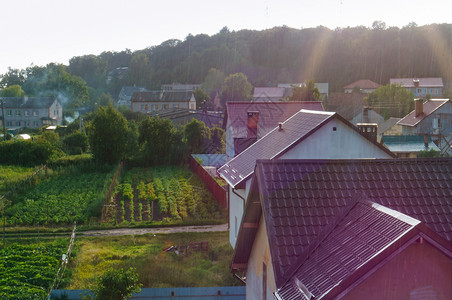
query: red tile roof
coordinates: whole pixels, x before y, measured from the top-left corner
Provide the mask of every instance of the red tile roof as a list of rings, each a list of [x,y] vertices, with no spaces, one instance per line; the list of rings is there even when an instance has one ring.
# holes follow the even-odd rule
[[[227,102],[226,107],[226,112],[224,126],[228,123],[231,130],[231,134],[233,138],[247,138],[247,130],[246,126],[247,122],[247,111],[258,111],[259,115],[258,130],[257,134],[259,138],[265,135],[277,126],[279,122],[283,122],[296,113],[301,109],[307,109],[311,110],[324,111],[322,102],[318,101],[309,101],[305,102]]]
[[[259,224],[261,214],[265,220],[276,283],[278,287],[286,280],[292,266],[308,253],[322,233],[330,227],[337,223],[338,219],[356,199],[366,199],[385,206],[419,220],[446,242],[446,247],[452,247],[452,157],[439,159],[381,159],[333,160],[258,160],[235,248],[232,267],[239,269],[241,265],[246,265],[258,226],[247,226],[243,224]],[[388,234],[392,230],[390,226],[381,228],[383,234]]]
[[[361,89],[376,89],[381,85],[379,84],[367,79],[365,80],[359,80],[352,83],[343,87],[345,89],[353,89],[354,87],[358,87]]]
[[[415,111],[413,111],[396,123],[400,125],[411,126],[415,126],[438,109],[449,101],[451,101],[448,99],[430,99],[423,103],[423,113],[416,117]]]
[[[415,86],[414,82],[419,80],[419,87],[444,87],[443,83],[442,78],[391,78],[390,80],[390,84],[400,84],[402,87],[407,88],[414,88]]]

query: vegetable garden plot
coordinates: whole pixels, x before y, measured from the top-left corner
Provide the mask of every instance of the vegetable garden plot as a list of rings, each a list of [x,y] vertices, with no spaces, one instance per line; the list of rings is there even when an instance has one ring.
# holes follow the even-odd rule
[[[16,185],[23,181],[29,178],[38,168],[31,168],[16,166],[0,165],[0,196],[7,192]]]
[[[55,279],[56,274],[62,255],[67,249],[67,245],[65,240],[60,240],[63,242],[57,242],[50,244],[19,245],[15,244],[4,248],[0,248],[0,299],[45,299],[49,291],[51,285]]]
[[[103,172],[93,172],[89,173],[64,174],[53,176],[43,181],[31,189],[27,192],[20,195],[14,200],[13,205],[7,211],[9,225],[15,225],[24,224],[33,225],[38,223],[43,224],[66,224],[75,222],[80,223],[86,223],[93,216],[99,215],[102,203],[105,196],[105,191],[108,185],[111,180],[112,174]]]
[[[115,204],[116,210],[115,214],[110,213],[110,216],[115,215],[118,223],[125,221],[132,222],[138,222],[150,220],[160,220],[164,218],[172,220],[180,220],[188,218],[195,218],[208,219],[221,218],[223,213],[217,202],[199,178],[189,170],[185,168],[173,166],[161,166],[149,168],[135,168],[127,171],[124,176],[122,183],[117,186],[113,200]]]

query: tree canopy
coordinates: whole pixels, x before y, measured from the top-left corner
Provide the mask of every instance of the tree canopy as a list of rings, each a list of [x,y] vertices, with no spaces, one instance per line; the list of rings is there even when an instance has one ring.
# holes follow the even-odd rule
[[[365,100],[368,106],[374,108],[378,112],[386,119],[390,117],[403,117],[414,109],[414,96],[412,92],[408,91],[404,88],[397,84],[386,84],[388,85],[381,86],[367,96]]]
[[[252,96],[253,87],[248,80],[245,74],[241,73],[236,73],[228,76],[225,79],[221,89],[221,99],[224,103],[224,101],[251,100]]]
[[[314,80],[309,80],[300,87],[301,86],[293,86],[292,89],[292,95],[289,96],[289,101],[320,101],[321,99],[321,95],[315,84]]]
[[[128,148],[128,135],[131,133],[124,116],[116,110],[113,106],[110,105],[106,107],[98,107],[89,126],[88,133],[90,148],[96,161],[110,163],[115,163],[124,158]]]

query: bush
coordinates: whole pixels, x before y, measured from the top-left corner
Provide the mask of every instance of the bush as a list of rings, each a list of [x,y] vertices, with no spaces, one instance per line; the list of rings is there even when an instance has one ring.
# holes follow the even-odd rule
[[[89,145],[87,136],[78,132],[66,136],[63,140],[63,148],[65,152],[71,155],[81,154],[86,152],[88,149],[88,145]]]
[[[21,165],[32,166],[41,164],[45,164],[49,159],[57,150],[47,141],[43,139],[37,141],[29,140],[12,140],[0,142],[0,163],[6,164],[17,165]]]
[[[129,298],[133,293],[137,293],[141,291],[141,285],[138,281],[138,275],[133,267],[127,270],[121,269],[110,269],[103,275],[99,278],[98,283],[93,292],[95,296],[94,299],[99,300],[124,300]]]

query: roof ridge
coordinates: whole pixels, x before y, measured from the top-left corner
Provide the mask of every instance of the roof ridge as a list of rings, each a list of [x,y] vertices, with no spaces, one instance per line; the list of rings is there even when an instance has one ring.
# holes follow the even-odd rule
[[[282,278],[284,281],[281,286],[291,279],[292,277],[307,259],[309,259],[312,254],[329,235],[338,225],[349,213],[359,202],[373,202],[369,200],[361,200],[365,196],[355,193],[349,201],[350,201],[338,215],[334,221],[324,227],[319,233],[317,237],[313,242],[309,244],[308,248],[303,254],[302,252],[300,256],[292,267],[287,270],[285,274],[282,274]]]

